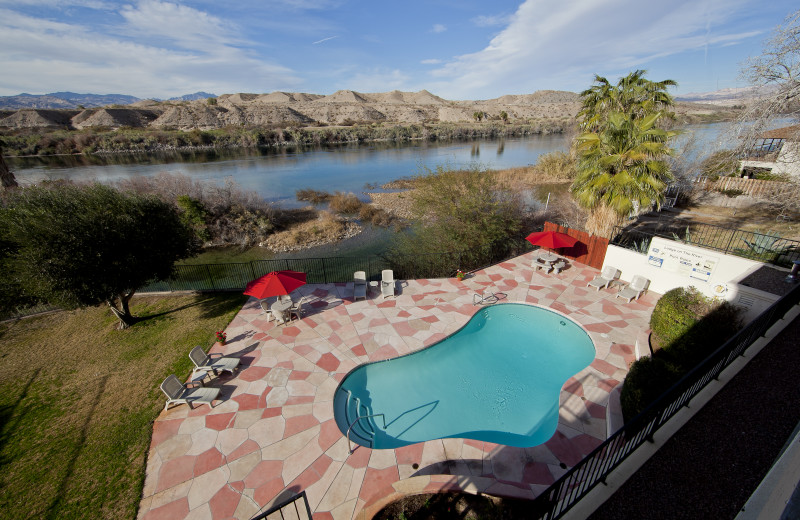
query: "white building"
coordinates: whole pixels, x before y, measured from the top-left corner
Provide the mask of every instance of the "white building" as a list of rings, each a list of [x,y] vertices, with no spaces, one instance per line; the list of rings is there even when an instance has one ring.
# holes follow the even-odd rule
[[[768,131],[761,135],[754,149],[749,152],[747,157],[739,162],[743,177],[753,177],[758,173],[769,173],[777,175],[787,174],[800,179],[800,124]]]

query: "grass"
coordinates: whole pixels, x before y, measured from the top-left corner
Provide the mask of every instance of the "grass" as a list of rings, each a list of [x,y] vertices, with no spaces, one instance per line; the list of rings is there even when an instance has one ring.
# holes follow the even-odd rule
[[[146,458],[154,422],[166,399],[157,386],[170,372],[186,378],[191,365],[187,353],[198,343],[207,349],[214,341],[214,331],[223,329],[240,309],[245,297],[237,294],[134,298],[131,310],[143,320],[126,331],[115,330],[117,321],[104,306],[57,313],[0,325],[0,354],[5,368],[0,375],[0,507],[4,518],[135,518],[143,486]]]

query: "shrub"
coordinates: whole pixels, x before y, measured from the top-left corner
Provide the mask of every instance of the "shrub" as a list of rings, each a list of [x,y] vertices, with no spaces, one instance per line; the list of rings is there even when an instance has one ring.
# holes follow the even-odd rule
[[[681,373],[678,367],[659,357],[643,357],[632,364],[626,377],[620,395],[620,401],[624,418],[628,421],[637,415],[666,391],[676,382],[680,379]]]
[[[355,214],[359,212],[363,204],[355,194],[349,193],[336,192],[330,199],[329,205],[330,209],[338,213],[347,214]]]
[[[718,178],[722,176],[736,175],[739,170],[739,161],[732,150],[721,150],[711,154],[701,162],[700,167],[702,174],[712,178]]]
[[[296,191],[296,199],[299,201],[307,201],[316,204],[327,202],[331,199],[331,194],[327,192],[313,189],[311,188],[304,188]]]
[[[694,287],[680,287],[666,292],[655,305],[650,321],[650,326],[652,333],[658,340],[659,346],[665,346],[673,343],[682,336],[699,321],[699,317],[703,314],[703,308],[705,304],[705,297]]]

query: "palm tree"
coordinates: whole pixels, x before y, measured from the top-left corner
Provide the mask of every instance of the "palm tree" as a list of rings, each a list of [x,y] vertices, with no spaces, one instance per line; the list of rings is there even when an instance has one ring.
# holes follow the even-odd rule
[[[583,133],[576,138],[578,158],[578,174],[571,188],[573,195],[581,205],[590,209],[591,213],[586,225],[587,231],[604,236],[609,236],[614,226],[619,224],[626,216],[639,208],[658,206],[663,202],[665,189],[672,176],[666,159],[672,152],[667,142],[678,133],[662,129],[658,123],[675,116],[667,110],[674,102],[665,89],[677,83],[671,80],[652,82],[644,78],[645,71],[634,71],[613,86],[606,78],[595,76],[596,85],[581,93],[584,107],[579,114]]]

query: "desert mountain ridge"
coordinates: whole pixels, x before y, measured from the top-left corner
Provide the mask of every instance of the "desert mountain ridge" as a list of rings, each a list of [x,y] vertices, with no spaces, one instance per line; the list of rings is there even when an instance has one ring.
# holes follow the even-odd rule
[[[238,93],[184,100],[136,100],[124,105],[118,104],[79,109],[27,108],[16,110],[0,110],[0,128],[56,127],[78,129],[93,127],[141,127],[206,130],[231,126],[314,126],[368,124],[470,123],[477,120],[519,123],[573,120],[580,108],[580,97],[576,92],[541,90],[530,94],[508,95],[488,100],[464,101],[450,101],[423,90],[416,92],[393,91],[381,93],[363,93],[351,90],[340,90],[328,95],[277,91],[269,93]],[[679,102],[676,112],[686,114],[708,114],[720,109],[714,106]]]

